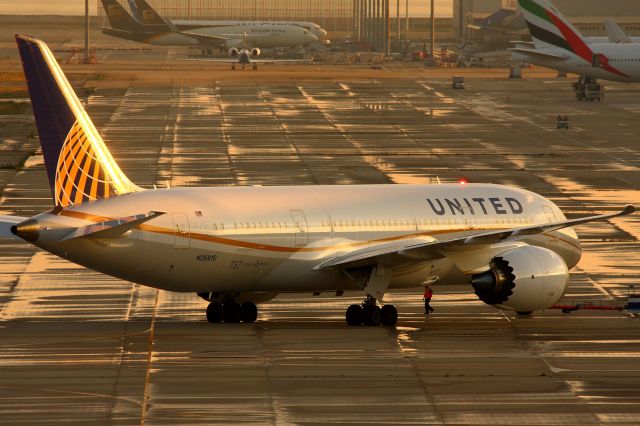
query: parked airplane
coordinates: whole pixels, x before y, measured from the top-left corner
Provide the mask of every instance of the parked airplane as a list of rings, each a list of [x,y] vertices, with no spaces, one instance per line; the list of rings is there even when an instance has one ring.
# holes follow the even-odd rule
[[[151,23],[143,24],[130,15],[117,0],[101,0],[111,27],[101,29],[105,34],[125,39],[154,45],[167,46],[199,46],[209,50],[218,47],[222,47],[226,49],[237,48],[242,45],[242,37],[246,32],[248,43],[253,47],[260,48],[293,47],[308,45],[318,39],[307,30],[298,26],[291,25],[246,23],[235,25],[187,29],[180,30],[170,21],[164,20],[154,12],[150,13],[146,11],[141,14],[143,20]]]
[[[196,293],[209,302],[206,318],[212,322],[254,322],[258,313],[255,303],[270,300],[279,292],[329,292],[358,291],[367,296],[362,305],[351,305],[345,313],[348,324],[395,325],[398,316],[394,305],[378,306],[388,289],[467,282],[484,303],[526,314],[553,306],[563,295],[569,281],[569,269],[578,263],[582,250],[572,226],[633,213],[633,205],[617,213],[567,220],[558,207],[540,195],[522,189],[490,184],[293,186],[142,189],[130,181],[116,163],[48,47],[40,40],[16,35],[55,207],[34,217],[0,216],[0,236],[19,238],[60,257],[114,277],[165,290]]]
[[[252,24],[263,25],[297,26],[306,29],[322,41],[326,41],[328,33],[321,27],[313,22],[303,21],[246,21],[210,20],[171,20],[171,23],[180,31],[191,31],[195,29],[211,27],[223,27]],[[131,9],[135,19],[144,24],[152,24],[168,20],[168,18],[163,18],[144,0],[128,0]]]
[[[513,16],[506,16],[503,21],[496,24],[486,25],[468,24],[467,28],[478,31],[491,31],[518,36],[528,34],[527,24],[521,13]],[[640,37],[631,37],[614,21],[607,18],[604,22],[607,37],[584,37],[585,41],[589,44],[616,43],[636,43],[640,42]],[[524,43],[533,48],[535,44],[518,41],[514,41],[511,43]]]
[[[614,43],[590,43],[576,31],[572,24],[553,6],[546,0],[518,0],[528,26],[534,45],[533,49],[525,43],[518,43],[515,48],[511,48],[513,61],[525,62],[566,72],[576,73],[594,79],[599,78],[612,81],[631,82],[640,81],[640,45],[636,44]]]

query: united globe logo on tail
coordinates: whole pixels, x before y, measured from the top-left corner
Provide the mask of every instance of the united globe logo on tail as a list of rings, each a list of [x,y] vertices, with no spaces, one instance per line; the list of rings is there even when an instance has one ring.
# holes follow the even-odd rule
[[[55,185],[55,204],[63,207],[109,197],[115,194],[110,181],[94,152],[91,141],[86,135],[80,124],[76,122],[67,136],[60,154],[56,170]]]

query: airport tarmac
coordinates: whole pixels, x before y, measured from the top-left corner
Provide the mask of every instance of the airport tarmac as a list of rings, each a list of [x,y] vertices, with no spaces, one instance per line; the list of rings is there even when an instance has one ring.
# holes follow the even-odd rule
[[[401,314],[397,328],[348,327],[343,311],[363,295],[282,295],[261,307],[257,324],[208,324],[203,316],[206,303],[195,295],[163,292],[111,278],[65,262],[25,244],[0,240],[0,424],[506,424],[640,424],[640,319],[615,311],[583,310],[566,315],[550,309],[525,319],[480,303],[468,286],[434,287],[434,314],[427,319],[422,312],[422,289],[390,292],[388,301],[397,305]],[[571,217],[615,210],[628,203],[640,204],[640,86],[609,85],[604,103],[577,103],[567,80],[534,70],[522,80],[507,80],[505,70],[466,71],[466,90],[450,89],[452,70],[433,71],[410,65],[389,65],[378,71],[365,67],[274,67],[256,72],[233,73],[218,65],[189,71],[186,62],[154,56],[139,63],[123,54],[105,54],[102,65],[64,67],[84,97],[85,105],[125,173],[141,186],[251,185],[393,183],[404,184],[459,180],[517,185],[551,198]],[[564,303],[623,304],[630,284],[640,286],[639,249],[640,215],[579,227],[585,255],[574,271]],[[42,159],[34,154],[20,170],[0,169],[1,213],[29,215],[52,207]],[[26,113],[0,116],[0,141],[34,147],[32,116]],[[22,98],[18,62],[0,46],[0,89]],[[568,114],[571,130],[555,130],[555,116]]]

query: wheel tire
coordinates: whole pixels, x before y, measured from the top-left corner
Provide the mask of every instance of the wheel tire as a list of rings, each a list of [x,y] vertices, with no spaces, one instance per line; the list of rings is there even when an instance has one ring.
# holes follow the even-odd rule
[[[520,316],[529,316],[534,312],[532,311],[517,311],[516,313]]]
[[[208,322],[213,323],[219,323],[223,321],[223,305],[218,302],[212,302],[207,306],[206,315]]]
[[[346,321],[348,325],[353,326],[357,326],[362,325],[364,319],[364,315],[363,308],[359,305],[350,305],[346,312]]]
[[[387,326],[395,326],[397,322],[398,318],[398,311],[394,305],[384,305],[381,309],[380,314],[381,312],[381,321],[382,325]]]
[[[258,313],[258,310],[255,304],[251,302],[245,302],[240,306],[241,316],[242,322],[248,323],[252,323],[256,321]]]
[[[364,318],[364,324],[368,326],[376,326],[380,324],[381,318],[381,310],[378,306],[374,305],[367,305],[363,308]]]
[[[239,304],[235,302],[227,302],[229,303],[224,303],[223,307],[224,315],[224,321],[228,323],[236,323],[240,322],[241,318],[241,308]]]

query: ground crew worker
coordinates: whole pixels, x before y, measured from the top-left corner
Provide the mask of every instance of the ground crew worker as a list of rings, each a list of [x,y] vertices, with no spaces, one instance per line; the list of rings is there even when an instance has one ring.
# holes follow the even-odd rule
[[[428,315],[434,311],[434,309],[430,306],[430,302],[432,298],[433,294],[433,292],[429,286],[426,286],[425,289],[424,295],[425,315]]]

